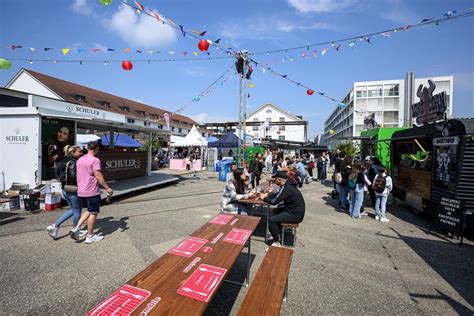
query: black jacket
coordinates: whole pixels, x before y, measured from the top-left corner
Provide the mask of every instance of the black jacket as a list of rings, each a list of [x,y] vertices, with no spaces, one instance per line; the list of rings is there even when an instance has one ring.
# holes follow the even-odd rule
[[[77,179],[76,164],[77,160],[74,158],[68,156],[58,163],[58,167],[57,169],[59,172],[59,178],[63,185],[69,184],[70,185],[77,185]],[[66,171],[67,173],[67,184],[66,181]],[[66,169],[67,166],[67,171]]]
[[[298,217],[302,221],[304,217],[305,213],[305,202],[303,197],[300,191],[288,181],[285,184],[277,194],[273,194],[263,200],[268,203],[273,205],[277,205],[282,202],[286,211],[292,213]]]
[[[263,168],[263,163],[258,160],[255,158],[251,160],[249,167],[249,171],[250,173],[254,173],[255,175],[260,176]]]

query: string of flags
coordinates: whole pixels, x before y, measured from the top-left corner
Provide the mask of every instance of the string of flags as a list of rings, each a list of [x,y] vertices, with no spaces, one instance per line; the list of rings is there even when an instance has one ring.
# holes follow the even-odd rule
[[[319,55],[323,56],[329,52],[332,47],[336,52],[340,52],[342,48],[342,44],[345,43],[352,49],[355,47],[357,42],[364,42],[369,44],[373,44],[373,40],[376,36],[391,37],[391,35],[395,33],[429,25],[438,25],[441,23],[472,16],[474,15],[473,8],[469,8],[461,11],[451,10],[443,14],[443,17],[436,19],[430,18],[424,19],[417,23],[369,33],[346,38],[337,39],[316,43],[308,44],[300,46],[271,50],[255,52],[249,52],[248,55],[268,55],[276,53],[286,53],[297,50],[303,50],[301,56],[305,59],[310,53],[315,59]],[[321,51],[313,50],[311,49],[319,46],[325,46]]]

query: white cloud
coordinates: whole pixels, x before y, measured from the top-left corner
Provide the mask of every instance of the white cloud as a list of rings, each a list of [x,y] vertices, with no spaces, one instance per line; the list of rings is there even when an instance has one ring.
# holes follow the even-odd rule
[[[105,20],[104,25],[112,31],[117,34],[126,42],[131,45],[138,46],[142,48],[148,48],[165,47],[175,42],[177,37],[176,31],[168,25],[164,25],[153,18],[144,14],[136,13],[137,12],[128,6],[121,4],[117,12],[114,13],[110,20]]]
[[[320,13],[331,12],[343,9],[353,5],[357,4],[358,0],[341,0],[337,1],[333,0],[287,0],[290,5],[300,12],[305,13]]]
[[[194,66],[188,65],[182,69],[187,76],[194,77],[201,77],[207,75],[208,69],[208,67],[200,66]]]
[[[203,123],[216,122],[234,122],[238,120],[237,117],[218,115],[209,115],[209,114],[205,112],[194,115],[187,115],[190,117],[194,120],[201,124]]]
[[[219,36],[235,41],[237,39],[243,39],[266,40],[277,39],[281,38],[283,34],[300,31],[307,31],[317,29],[332,29],[329,25],[323,22],[314,23],[299,20],[298,25],[277,15],[271,16],[265,16],[261,15],[257,16],[248,17],[243,20],[227,20],[219,25]]]
[[[93,13],[92,8],[89,6],[88,1],[89,0],[74,0],[72,7],[73,11],[79,14],[90,15]]]

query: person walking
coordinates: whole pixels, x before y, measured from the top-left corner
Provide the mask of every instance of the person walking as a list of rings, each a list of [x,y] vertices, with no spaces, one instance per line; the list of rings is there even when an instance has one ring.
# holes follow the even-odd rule
[[[58,163],[59,178],[62,184],[62,196],[66,201],[69,207],[69,209],[52,224],[47,227],[48,234],[54,239],[57,239],[60,226],[67,220],[72,217],[73,219],[73,227],[76,227],[81,215],[82,205],[80,199],[77,195],[76,166],[77,159],[79,159],[82,155],[82,149],[78,146],[72,146],[66,145],[64,149],[66,157]],[[79,231],[79,236],[82,237],[88,232],[84,230]]]
[[[261,153],[257,153],[256,157],[253,158],[250,163],[249,170],[251,177],[251,181],[252,189],[256,189],[254,188],[259,185],[259,183],[263,167],[262,155]]]
[[[268,173],[272,171],[272,168],[273,156],[271,151],[268,151],[267,155],[265,159],[265,172]]]
[[[107,191],[109,197],[113,195],[113,191],[106,183],[101,170],[101,165],[100,161],[96,156],[99,150],[97,142],[92,141],[87,144],[88,153],[77,161],[77,194],[86,206],[87,206],[88,212],[83,214],[80,219],[77,226],[73,230],[72,237],[75,239],[79,239],[79,228],[87,219],[87,236],[85,242],[87,244],[93,243],[101,240],[105,237],[94,234],[94,229],[97,216],[100,211],[101,198],[99,184]]]
[[[276,185],[280,187],[280,190],[275,194],[269,192],[260,194],[259,198],[272,205],[278,205],[282,202],[282,207],[278,207],[275,212],[276,214],[269,218],[269,229],[273,239],[272,246],[281,247],[280,238],[282,230],[281,223],[300,223],[303,221],[305,213],[305,201],[300,191],[288,182],[288,176],[286,172],[282,171],[278,171],[272,179]]]
[[[376,198],[375,203],[375,220],[379,220],[382,222],[389,222],[389,219],[385,217],[386,209],[386,205],[389,193],[392,191],[393,185],[392,178],[386,174],[386,170],[384,167],[380,167],[378,175],[376,175],[372,185],[373,189],[374,189]]]
[[[359,164],[354,164],[348,179],[348,188],[350,191],[350,205],[349,212],[351,217],[358,219],[361,217],[360,210],[363,202],[364,196],[364,190],[365,182],[364,175],[362,169]]]
[[[310,152],[309,154],[308,161],[309,159],[307,170],[308,168],[308,173],[311,180],[314,180],[313,175],[313,170],[315,167],[315,157],[313,152]]]

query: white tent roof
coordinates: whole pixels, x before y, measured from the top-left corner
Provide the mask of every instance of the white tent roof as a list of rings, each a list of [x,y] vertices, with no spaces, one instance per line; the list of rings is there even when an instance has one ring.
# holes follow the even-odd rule
[[[181,140],[177,141],[177,142],[170,145],[170,146],[175,147],[190,147],[194,146],[207,147],[208,143],[206,139],[203,137],[201,135],[198,131],[195,126],[193,126],[190,132]]]
[[[95,141],[99,139],[100,139],[100,137],[92,134],[77,134],[76,137],[76,142],[79,144],[85,144],[89,142],[90,141]]]

